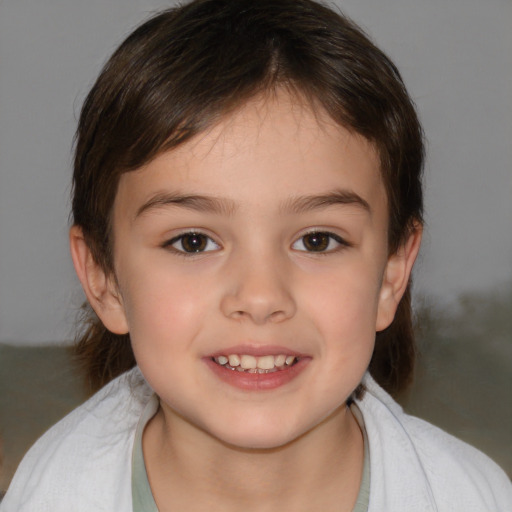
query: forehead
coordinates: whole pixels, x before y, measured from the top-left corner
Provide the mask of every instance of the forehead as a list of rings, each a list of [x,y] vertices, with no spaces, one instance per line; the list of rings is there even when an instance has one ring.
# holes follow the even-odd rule
[[[283,91],[254,99],[223,119],[213,127],[174,149],[167,151],[139,169],[121,176],[116,202],[115,211],[122,206],[123,214],[136,215],[139,208],[154,196],[167,193],[194,194],[226,198],[237,208],[257,205],[270,211],[283,205],[287,200],[307,195],[323,194],[333,190],[341,190],[359,195],[375,210],[386,199],[380,171],[380,160],[374,145],[363,137],[338,125],[321,109],[313,109],[309,104]]]

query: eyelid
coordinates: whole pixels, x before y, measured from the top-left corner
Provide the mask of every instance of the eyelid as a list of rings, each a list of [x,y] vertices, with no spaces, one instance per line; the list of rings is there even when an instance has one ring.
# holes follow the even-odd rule
[[[221,248],[221,246],[215,239],[215,238],[201,229],[187,228],[165,241],[162,245],[164,249],[172,251],[178,255],[188,257],[198,256],[206,253],[213,252]],[[216,247],[198,251],[188,251],[182,250],[174,246],[174,245],[188,235],[195,235],[202,236],[208,239],[207,246],[213,243]]]
[[[295,240],[292,244],[292,249],[302,252],[310,254],[321,255],[325,255],[335,253],[346,248],[352,247],[353,245],[340,235],[328,229],[322,228],[311,228],[301,234]],[[328,236],[330,240],[329,245],[333,239],[338,245],[335,247],[330,249],[318,251],[307,250],[307,248],[301,249],[296,248],[295,245],[302,241],[306,236],[315,234],[320,234]]]

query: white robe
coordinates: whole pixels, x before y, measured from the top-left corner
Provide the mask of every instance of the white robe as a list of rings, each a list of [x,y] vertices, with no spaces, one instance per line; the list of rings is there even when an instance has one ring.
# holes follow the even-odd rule
[[[135,430],[142,411],[153,393],[136,368],[116,379],[49,430],[29,451],[21,463],[0,508],[0,512],[131,512],[131,462]],[[503,471],[481,452],[422,420],[405,414],[400,406],[367,374],[362,381],[367,390],[363,399],[356,402],[362,413],[369,441],[370,461],[370,512],[512,512],[512,484]]]

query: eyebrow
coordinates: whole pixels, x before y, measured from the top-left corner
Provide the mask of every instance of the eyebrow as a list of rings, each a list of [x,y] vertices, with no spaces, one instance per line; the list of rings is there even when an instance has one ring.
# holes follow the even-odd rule
[[[177,206],[196,211],[219,214],[231,215],[237,210],[237,204],[231,199],[200,195],[187,195],[176,193],[158,193],[145,202],[136,212],[135,219],[150,210],[168,207],[169,206]],[[359,207],[371,215],[372,211],[369,203],[353,191],[345,190],[335,190],[325,194],[303,196],[295,197],[284,202],[280,209],[282,213],[288,212],[292,213],[299,214],[331,206],[346,205]]]
[[[282,210],[294,213],[302,213],[331,206],[344,205],[355,206],[362,209],[371,215],[372,211],[369,203],[355,192],[348,190],[335,190],[326,194],[302,196],[291,199],[284,204]]]
[[[149,210],[163,208],[170,206],[178,206],[197,211],[220,214],[224,214],[231,215],[236,209],[236,203],[228,199],[199,195],[185,195],[177,193],[159,193],[153,196],[140,207],[138,209],[135,215],[135,219]]]

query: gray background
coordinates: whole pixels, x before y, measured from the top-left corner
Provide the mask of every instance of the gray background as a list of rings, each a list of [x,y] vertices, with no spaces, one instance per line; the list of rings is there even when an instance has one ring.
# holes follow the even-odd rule
[[[454,302],[461,292],[490,291],[510,286],[512,279],[512,2],[508,0],[351,0],[335,2],[361,25],[398,65],[420,112],[428,140],[426,179],[427,232],[416,274],[416,293],[432,295],[438,303]],[[133,27],[157,9],[172,3],[154,0],[0,0],[0,343],[37,344],[71,339],[75,314],[83,299],[68,256],[67,239],[72,138],[81,104],[105,60]]]

